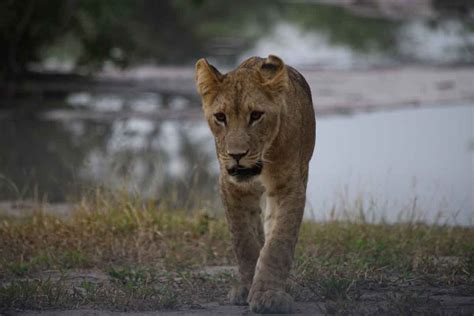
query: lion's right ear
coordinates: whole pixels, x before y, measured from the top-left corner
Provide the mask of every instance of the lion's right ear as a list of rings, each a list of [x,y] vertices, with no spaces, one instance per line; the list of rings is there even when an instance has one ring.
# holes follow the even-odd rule
[[[197,61],[195,68],[195,76],[197,91],[202,98],[204,104],[210,104],[218,93],[220,83],[221,83],[223,76],[216,68],[208,63],[206,59],[202,58]]]

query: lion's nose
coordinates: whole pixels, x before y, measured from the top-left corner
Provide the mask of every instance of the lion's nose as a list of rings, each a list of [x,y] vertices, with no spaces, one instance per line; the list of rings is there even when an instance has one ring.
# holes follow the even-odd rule
[[[238,163],[240,159],[246,155],[247,155],[248,151],[248,150],[245,152],[234,153],[228,152],[228,155],[232,157],[232,158],[236,160],[237,164]]]

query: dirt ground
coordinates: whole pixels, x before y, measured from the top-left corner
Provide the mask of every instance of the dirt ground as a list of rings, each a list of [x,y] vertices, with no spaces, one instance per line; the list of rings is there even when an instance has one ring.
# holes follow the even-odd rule
[[[105,193],[92,202],[85,203],[70,216],[64,216],[67,205],[45,214],[41,212],[21,218],[4,215],[0,220],[0,315],[252,315],[247,306],[240,307],[228,305],[227,293],[237,278],[234,257],[225,220],[202,214],[193,215],[161,210],[124,194],[109,196]],[[293,266],[285,289],[295,298],[295,314],[306,315],[328,314],[333,315],[474,315],[474,229],[467,227],[445,226],[432,226],[416,222],[400,224],[372,224],[363,222],[337,221],[323,223],[303,221]]]
[[[474,284],[458,284],[450,286],[438,284],[433,280],[422,280],[416,279],[400,281],[395,276],[392,283],[374,281],[358,284],[356,292],[345,297],[328,299],[324,298],[316,299],[310,293],[299,295],[295,303],[294,315],[361,314],[376,315],[380,314],[401,315],[413,314],[436,315],[474,315]],[[100,310],[95,307],[72,310],[61,309],[57,310],[35,311],[22,310],[0,312],[0,315],[15,315],[30,316],[39,315],[94,316],[112,316],[167,315],[171,316],[186,315],[254,315],[247,306],[238,306],[228,305],[224,294],[213,297],[200,296],[202,301],[195,301],[191,304],[182,305],[178,303],[172,310],[162,310],[154,312],[115,311],[112,305],[109,310]],[[70,272],[66,275],[58,271],[51,271],[43,272],[37,277],[51,281],[64,280],[72,290],[84,282],[102,284],[110,282],[110,278],[106,273],[95,270],[77,270]],[[203,270],[195,272],[208,277],[217,277],[222,274],[231,274],[235,276],[236,268],[229,266],[208,267]],[[221,292],[226,290],[224,285]]]
[[[203,305],[198,309],[194,309],[175,311],[145,312],[116,312],[92,310],[65,310],[40,312],[36,311],[24,312],[9,312],[4,315],[41,316],[39,315],[48,316],[123,316],[152,316],[184,316],[191,315],[195,316],[214,315],[255,315],[245,306],[241,306],[221,305],[217,303],[209,303]],[[296,305],[296,313],[292,315],[324,315],[324,313],[320,312],[317,303],[302,303],[298,302]]]

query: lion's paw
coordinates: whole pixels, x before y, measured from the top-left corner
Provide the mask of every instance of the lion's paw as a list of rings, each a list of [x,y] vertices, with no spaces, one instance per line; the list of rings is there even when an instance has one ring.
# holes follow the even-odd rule
[[[237,284],[232,287],[228,295],[231,304],[236,305],[247,305],[247,299],[249,291],[249,287],[245,285],[239,284]]]
[[[248,302],[252,311],[256,313],[267,313],[280,314],[291,313],[293,309],[293,298],[289,294],[282,290],[268,290],[264,291],[256,291],[252,293],[249,297]]]

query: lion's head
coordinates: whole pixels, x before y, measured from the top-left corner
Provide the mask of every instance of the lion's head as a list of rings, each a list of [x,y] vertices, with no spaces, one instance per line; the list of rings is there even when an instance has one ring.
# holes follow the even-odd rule
[[[204,113],[215,139],[218,158],[222,166],[232,178],[238,181],[244,181],[252,178],[260,173],[268,161],[266,154],[279,131],[282,111],[285,103],[283,97],[288,85],[288,75],[286,66],[280,58],[271,55],[266,59],[254,57],[245,61],[237,69],[223,75],[203,58],[196,63],[196,82],[198,92],[201,96]]]

